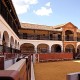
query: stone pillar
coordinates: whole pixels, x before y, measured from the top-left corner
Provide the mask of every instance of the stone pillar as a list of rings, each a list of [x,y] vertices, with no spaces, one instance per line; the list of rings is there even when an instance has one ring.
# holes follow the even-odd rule
[[[0,45],[2,45],[2,39],[0,39]]]
[[[37,46],[35,46],[35,55],[37,52]]]
[[[49,53],[51,53],[51,46],[49,46]]]
[[[12,48],[15,48],[14,44],[12,44]]]
[[[10,42],[6,42],[6,44],[9,48],[10,46]]]
[[[33,63],[37,62],[36,61],[36,54],[34,53],[32,57],[33,57]]]
[[[61,47],[61,52],[63,52],[63,44]]]
[[[35,53],[33,55],[33,63],[37,62],[36,61],[36,57],[37,51],[37,46],[35,46]]]

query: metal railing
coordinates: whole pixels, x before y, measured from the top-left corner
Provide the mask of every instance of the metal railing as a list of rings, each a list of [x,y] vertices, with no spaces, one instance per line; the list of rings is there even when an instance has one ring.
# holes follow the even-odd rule
[[[76,41],[77,39],[78,38],[71,36],[73,37],[66,37],[65,35],[65,41]]]
[[[61,41],[62,39],[62,37],[56,37],[58,36],[52,37],[51,37],[48,35],[42,36],[44,35],[35,35],[37,36],[31,35],[26,35],[28,36],[24,35],[20,35],[21,40],[22,39],[33,40],[54,40]]]

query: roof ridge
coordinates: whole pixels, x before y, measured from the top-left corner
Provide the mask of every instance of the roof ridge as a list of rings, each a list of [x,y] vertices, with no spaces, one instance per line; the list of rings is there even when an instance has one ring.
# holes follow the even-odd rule
[[[42,26],[46,26],[47,27],[49,25],[44,25],[40,24],[42,25],[38,24],[28,23],[20,23],[22,24],[26,24],[33,25]],[[54,26],[50,26],[48,27],[52,27]]]

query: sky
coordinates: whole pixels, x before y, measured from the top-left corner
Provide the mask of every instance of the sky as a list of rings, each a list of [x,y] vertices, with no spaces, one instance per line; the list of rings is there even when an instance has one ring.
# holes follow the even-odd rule
[[[80,0],[12,0],[16,11],[19,19],[21,23],[22,22],[27,23],[38,24],[42,25],[55,26],[61,24],[68,23],[66,22],[71,22],[76,26],[79,28],[80,28]]]

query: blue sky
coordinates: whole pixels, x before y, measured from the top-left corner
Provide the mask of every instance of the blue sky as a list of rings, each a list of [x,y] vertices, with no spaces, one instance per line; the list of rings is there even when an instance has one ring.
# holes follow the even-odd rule
[[[29,23],[38,24],[44,25],[53,26],[66,23],[67,22],[71,22],[76,26],[79,28],[80,28],[80,8],[79,10],[80,6],[80,0],[12,0],[14,5],[19,18],[20,22],[25,22]]]

